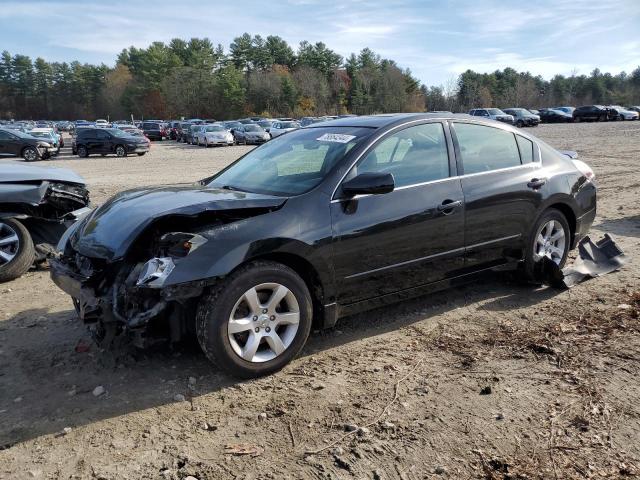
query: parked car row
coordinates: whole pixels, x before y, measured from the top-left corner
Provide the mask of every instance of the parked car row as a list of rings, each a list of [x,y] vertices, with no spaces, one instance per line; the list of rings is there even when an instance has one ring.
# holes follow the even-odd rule
[[[469,111],[469,115],[482,117],[500,121],[520,127],[536,126],[540,123],[557,123],[589,121],[611,121],[638,120],[640,115],[640,106],[624,107],[617,105],[602,106],[598,105],[588,105],[576,108],[567,106],[560,107],[542,108],[538,110],[521,108],[507,108],[503,109],[493,108],[476,108]]]

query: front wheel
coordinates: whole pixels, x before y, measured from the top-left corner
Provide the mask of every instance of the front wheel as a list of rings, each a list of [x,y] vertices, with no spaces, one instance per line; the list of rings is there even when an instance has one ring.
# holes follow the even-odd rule
[[[568,253],[571,241],[571,231],[567,220],[563,213],[555,209],[549,209],[542,214],[533,227],[527,241],[527,246],[525,254],[524,270],[525,276],[528,280],[533,280],[535,264],[541,261],[545,257],[551,260],[560,268],[564,267]]]
[[[125,157],[127,154],[127,152],[124,146],[120,145],[117,145],[115,151],[117,157]]]
[[[207,358],[235,377],[250,378],[273,373],[288,364],[303,347],[310,332],[312,320],[312,301],[306,283],[291,269],[276,262],[256,261],[238,270],[201,300],[196,319],[196,328],[198,341]]]
[[[522,120],[518,120],[516,123],[516,127],[521,128],[525,127],[524,126],[524,122]]]
[[[140,156],[140,157],[145,155],[147,153],[145,152],[138,152],[137,155]]]
[[[23,150],[22,155],[23,159],[28,162],[32,162],[38,160],[39,156],[39,154],[36,148],[34,147],[27,147]]]
[[[88,151],[86,147],[84,146],[78,146],[77,149],[77,155],[82,158],[84,158],[88,157]]]
[[[22,223],[16,220],[10,219],[0,220],[0,282],[3,282],[15,279],[27,272],[34,262],[35,256],[35,250],[30,233]]]

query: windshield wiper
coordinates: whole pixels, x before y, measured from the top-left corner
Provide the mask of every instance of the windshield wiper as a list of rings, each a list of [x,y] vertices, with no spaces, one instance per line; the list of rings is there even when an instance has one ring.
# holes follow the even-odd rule
[[[244,190],[238,187],[230,185],[225,185],[219,188],[226,190],[244,192],[249,192],[246,190]]]

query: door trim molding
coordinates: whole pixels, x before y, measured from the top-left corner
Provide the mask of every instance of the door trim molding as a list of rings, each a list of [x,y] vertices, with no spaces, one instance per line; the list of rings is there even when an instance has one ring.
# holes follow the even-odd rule
[[[395,268],[409,265],[423,261],[434,259],[440,257],[463,252],[465,253],[469,250],[479,247],[510,240],[516,239],[522,236],[521,234],[509,235],[511,236],[502,237],[464,247],[462,247],[410,260],[385,266],[370,270],[353,274],[343,278],[347,280],[379,272]]]

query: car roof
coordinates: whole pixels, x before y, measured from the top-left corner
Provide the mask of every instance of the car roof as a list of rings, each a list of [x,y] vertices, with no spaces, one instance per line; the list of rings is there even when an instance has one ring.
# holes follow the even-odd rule
[[[477,121],[477,117],[472,117],[467,114],[441,113],[401,113],[397,114],[385,114],[340,118],[318,123],[315,123],[305,128],[317,128],[326,126],[382,128],[393,124],[400,123],[407,120],[436,119],[451,119],[455,118],[466,119],[472,118]]]

